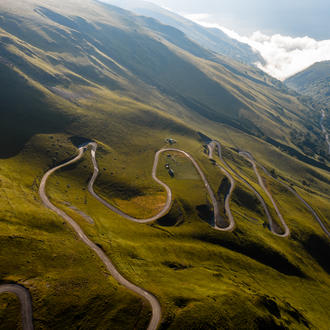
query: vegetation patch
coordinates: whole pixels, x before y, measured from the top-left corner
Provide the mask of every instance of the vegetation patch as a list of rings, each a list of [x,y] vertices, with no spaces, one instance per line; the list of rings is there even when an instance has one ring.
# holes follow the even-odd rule
[[[16,296],[16,295],[9,293],[4,293],[0,294],[0,329],[20,329],[21,319],[21,306],[20,302]]]

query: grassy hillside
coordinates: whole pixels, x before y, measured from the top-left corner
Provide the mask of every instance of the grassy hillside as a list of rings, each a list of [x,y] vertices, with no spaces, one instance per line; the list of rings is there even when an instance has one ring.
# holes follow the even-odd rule
[[[5,1],[1,4],[4,13],[1,19],[1,38],[3,45],[0,56],[15,69],[46,89],[48,93],[56,94],[76,105],[84,105],[85,101],[103,98],[100,102],[106,103],[105,89],[149,105],[182,120],[200,130],[216,133],[218,124],[223,123],[259,137],[277,146],[285,146],[288,153],[302,159],[301,153],[316,158],[314,165],[317,165],[317,156],[323,148],[318,142],[321,133],[318,126],[318,115],[289,94],[283,85],[260,71],[234,62],[210,52],[189,40],[181,31],[161,24],[154,20],[136,16],[119,8],[91,1],[85,1],[85,6],[76,6],[73,0],[60,9],[52,7],[52,1],[46,9],[45,2],[31,1],[23,1],[14,8],[10,2]],[[300,134],[289,134],[293,131]]]
[[[237,154],[238,149],[250,151],[258,161],[289,183],[311,204],[328,227],[330,216],[329,201],[330,185],[329,162],[317,151],[324,146],[319,141],[318,115],[288,92],[284,86],[259,71],[211,53],[187,39],[183,33],[146,18],[137,17],[120,9],[91,1],[66,1],[60,9],[56,0],[0,1],[0,80],[2,103],[0,166],[0,283],[22,283],[32,292],[35,329],[93,328],[98,329],[145,329],[150,317],[150,307],[138,297],[117,284],[98,259],[74,234],[61,218],[44,208],[38,196],[38,185],[46,170],[75,155],[80,141],[92,139],[99,144],[97,156],[101,172],[94,188],[101,196],[129,214],[139,217],[154,215],[165,200],[165,194],[151,179],[154,152],[167,145],[165,139],[171,137],[177,141],[176,147],[187,151],[197,160],[214,190],[223,210],[225,179],[221,171],[209,161],[203,146],[208,138],[219,139],[224,146],[224,156],[228,163],[242,174],[266,198],[258,185],[250,165]],[[87,192],[87,182],[92,172],[90,157],[87,153],[80,162],[55,174],[50,179],[46,189],[51,201],[75,219],[90,238],[102,248],[125,277],[153,293],[161,301],[163,315],[161,329],[239,329],[306,328],[327,329],[329,322],[329,241],[308,210],[288,191],[271,178],[265,178],[292,232],[289,239],[276,238],[264,225],[266,218],[254,195],[241,183],[237,183],[231,204],[237,227],[233,233],[217,232],[210,226],[212,210],[202,182],[189,161],[173,152],[169,160],[175,172],[174,179],[169,176],[164,165],[169,161],[166,153],[161,158],[157,175],[173,189],[174,200],[171,212],[154,224],[142,225],[132,223],[107,210]],[[0,328],[15,327],[18,308],[17,301],[10,295],[0,295]],[[94,226],[69,206],[73,206],[94,218]]]
[[[164,24],[174,27],[185,33],[189,38],[205,48],[240,62],[253,65],[257,62],[263,62],[262,58],[258,53],[254,52],[250,46],[233,39],[229,37],[219,29],[215,28],[206,28],[195,23],[175,13],[149,2],[144,1],[128,0],[123,1],[113,0],[101,0],[102,2],[109,3],[122,8],[133,11],[135,13],[158,20]]]
[[[323,62],[319,62],[314,64],[308,68],[287,79],[285,83],[291,88],[302,94],[313,97],[316,103],[323,104],[328,108],[330,105],[330,91],[329,87],[330,79],[330,61],[325,61]]]

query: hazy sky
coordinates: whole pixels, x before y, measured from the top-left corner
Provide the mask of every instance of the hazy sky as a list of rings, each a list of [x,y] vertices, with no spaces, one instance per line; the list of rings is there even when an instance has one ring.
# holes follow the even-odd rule
[[[209,14],[208,23],[216,23],[233,30],[243,35],[248,35],[258,30],[266,34],[275,34],[277,33],[294,37],[301,37],[308,36],[318,40],[326,39],[330,39],[330,0],[202,0],[149,0],[149,1],[168,8],[182,14]]]

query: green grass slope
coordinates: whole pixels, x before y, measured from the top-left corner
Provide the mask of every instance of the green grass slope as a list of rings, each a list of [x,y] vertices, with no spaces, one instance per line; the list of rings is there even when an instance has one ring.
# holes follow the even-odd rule
[[[16,2],[15,7],[8,1],[2,1],[1,32],[2,47],[0,56],[8,63],[34,81],[40,84],[51,93],[56,94],[79,106],[85,99],[102,98],[106,103],[106,98],[103,92],[104,88],[155,107],[207,132],[216,132],[218,123],[224,123],[258,137],[287,150],[290,154],[302,159],[304,154],[316,158],[324,147],[318,142],[321,133],[318,126],[318,114],[299,102],[295,97],[289,94],[285,86],[256,69],[228,60],[202,48],[191,41],[180,31],[151,19],[136,16],[119,8],[92,1],[84,1],[83,7],[72,0],[59,9],[50,1],[47,8],[45,2],[28,0]],[[314,165],[318,164],[318,159],[314,159]]]
[[[330,180],[327,160],[319,155],[317,116],[277,82],[257,70],[211,54],[185,38],[182,33],[114,8],[91,1],[67,1],[60,9],[57,1],[3,1],[0,5],[1,13],[0,84],[2,88],[0,170],[0,283],[18,282],[29,288],[32,295],[36,329],[90,328],[95,329],[145,329],[150,317],[150,307],[138,297],[117,284],[98,259],[73,233],[63,220],[43,207],[38,195],[38,185],[46,170],[77,154],[75,145],[87,139],[99,142],[97,157],[101,172],[94,188],[100,195],[124,211],[137,217],[156,214],[165,199],[165,193],[150,179],[154,153],[165,145],[168,136],[177,140],[176,146],[193,155],[205,173],[223,209],[225,179],[221,171],[209,161],[203,147],[208,137],[220,140],[224,146],[224,158],[265,196],[258,186],[250,165],[237,154],[238,149],[249,150],[257,160],[295,188],[314,208],[328,227],[330,216],[329,202]],[[329,241],[310,213],[292,194],[270,178],[265,178],[292,232],[289,239],[281,239],[271,234],[264,224],[266,218],[254,195],[241,183],[237,184],[231,204],[237,227],[233,233],[216,232],[210,227],[212,208],[203,184],[189,161],[175,153],[162,155],[157,175],[173,189],[174,203],[169,214],[152,225],[141,225],[132,223],[107,210],[87,192],[87,184],[92,172],[92,164],[87,153],[80,162],[55,174],[50,179],[46,189],[51,201],[75,219],[90,238],[104,250],[125,277],[156,295],[161,302],[163,315],[161,329],[247,329],[306,328],[327,329],[329,322]],[[15,326],[19,306],[11,295],[0,295],[0,329]],[[92,225],[70,208],[69,204],[91,216],[96,223]],[[164,165],[170,161],[176,177],[169,177]]]

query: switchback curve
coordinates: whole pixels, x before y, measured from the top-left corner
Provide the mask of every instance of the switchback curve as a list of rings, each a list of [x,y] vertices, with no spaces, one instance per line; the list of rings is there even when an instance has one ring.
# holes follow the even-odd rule
[[[255,163],[254,159],[251,154],[247,152],[241,151],[239,154],[247,160],[252,166],[257,177],[258,181],[259,184],[266,194],[270,200],[279,218],[284,229],[284,233],[277,233],[275,229],[274,228],[274,224],[275,223],[271,222],[271,231],[276,235],[282,237],[287,237],[290,235],[290,231],[273,197],[271,193],[266,186],[257,168],[256,161]]]
[[[41,199],[44,205],[64,219],[73,229],[81,240],[96,253],[113,277],[122,285],[145,299],[150,303],[152,310],[152,316],[147,330],[154,330],[158,328],[161,320],[161,308],[160,304],[155,296],[143,289],[130,282],[120,274],[105,253],[94,243],[89,239],[78,224],[64,212],[51,203],[46,194],[46,184],[49,177],[58,170],[74,163],[81,159],[87,147],[86,146],[80,148],[77,156],[71,160],[50,170],[45,174],[40,183],[39,192]]]
[[[205,175],[196,161],[190,154],[182,150],[173,148],[165,148],[156,152],[152,171],[152,176],[153,180],[162,186],[166,190],[167,196],[166,202],[162,210],[156,215],[146,219],[141,219],[135,218],[125,213],[109,203],[97,194],[94,190],[94,185],[99,173],[98,163],[97,165],[96,157],[97,143],[90,143],[92,148],[91,153],[94,169],[93,175],[88,185],[88,189],[91,194],[105,206],[114,212],[128,220],[139,223],[150,223],[159,219],[168,213],[171,208],[172,196],[171,190],[165,183],[158,179],[156,174],[160,155],[165,152],[177,152],[182,154],[191,161],[200,176],[209,195],[213,206],[214,218],[214,229],[221,231],[229,231],[234,229],[234,222],[232,221],[229,226],[228,226],[220,215],[219,206],[213,191],[205,176]]]
[[[23,330],[32,330],[34,329],[33,322],[32,301],[31,296],[29,290],[22,286],[15,284],[3,284],[5,285],[0,285],[0,294],[3,293],[12,293],[16,295],[19,299],[21,304],[21,306],[22,324]]]

